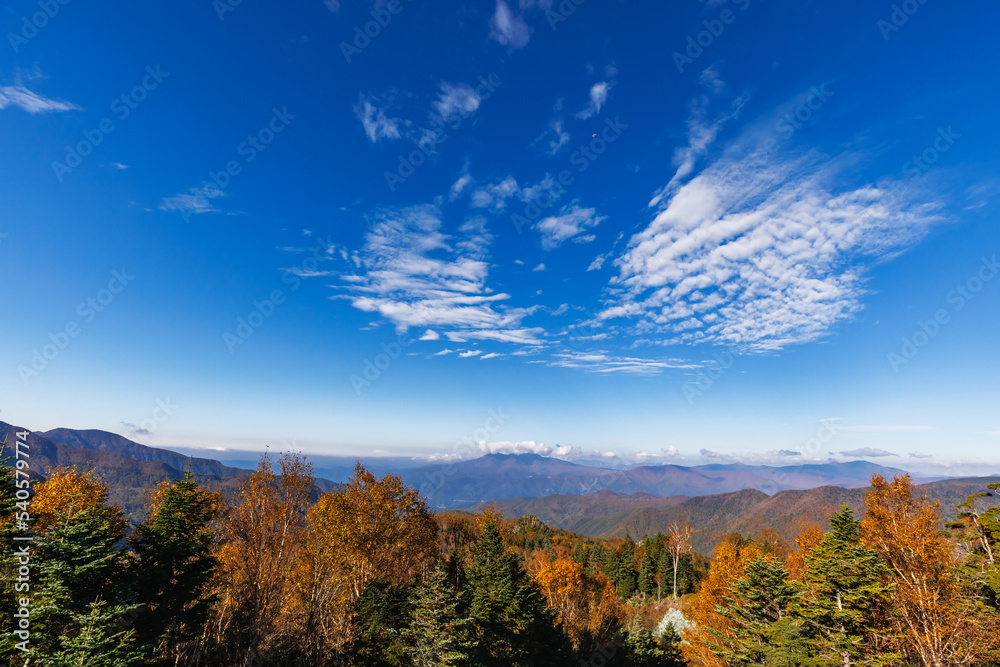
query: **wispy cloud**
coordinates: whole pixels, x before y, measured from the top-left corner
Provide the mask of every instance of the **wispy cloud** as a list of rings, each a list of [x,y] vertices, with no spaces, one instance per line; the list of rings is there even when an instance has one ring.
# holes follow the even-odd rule
[[[612,85],[610,82],[605,81],[594,84],[591,88],[589,94],[589,102],[586,107],[576,114],[577,118],[583,120],[587,119],[599,113],[606,102]]]
[[[893,453],[885,450],[867,447],[857,449],[838,452],[842,455],[854,457],[873,458],[895,456]]]
[[[362,123],[365,133],[373,144],[380,139],[399,139],[401,135],[399,128],[401,120],[387,116],[386,109],[377,106],[377,101],[373,98],[362,95],[354,106],[355,115]]]
[[[546,250],[552,250],[568,240],[580,243],[593,241],[596,237],[592,235],[581,235],[587,230],[597,226],[607,216],[599,216],[594,208],[581,208],[576,203],[562,208],[558,215],[547,217],[538,222],[534,227],[542,234],[542,247]]]
[[[495,11],[490,21],[490,28],[489,37],[503,45],[508,46],[512,49],[520,49],[527,45],[531,34],[531,30],[521,15],[515,14],[504,0],[497,0]]]
[[[224,192],[212,186],[204,186],[190,189],[187,192],[164,198],[159,206],[160,210],[173,211],[178,211],[186,215],[194,214],[215,213],[220,212],[210,200],[224,196]]]
[[[447,122],[453,119],[466,117],[474,113],[479,107],[481,103],[481,97],[474,88],[465,83],[455,84],[441,82],[438,98],[433,104],[437,119],[443,122]]]
[[[464,222],[457,239],[445,233],[439,210],[431,205],[399,210],[387,210],[377,214],[360,253],[361,270],[356,274],[344,275],[346,296],[358,310],[379,313],[402,331],[412,327],[429,328],[455,342],[474,340],[492,340],[532,345],[539,344],[543,329],[523,326],[522,321],[532,310],[505,306],[510,294],[494,291],[487,286],[489,245],[492,239],[481,218]]]
[[[76,110],[82,110],[82,108],[74,104],[60,100],[48,98],[29,90],[20,84],[12,86],[0,86],[0,110],[13,105],[31,114],[61,112]]]
[[[476,188],[472,193],[470,199],[470,205],[474,208],[489,208],[497,212],[505,208],[507,200],[517,195],[519,190],[516,180],[509,176],[501,181]]]
[[[675,335],[678,342],[701,342],[736,346],[748,351],[778,350],[793,344],[816,340],[861,309],[866,268],[877,262],[889,259],[922,238],[938,218],[934,205],[915,203],[919,197],[895,183],[838,188],[856,155],[833,160],[817,154],[789,159],[761,149],[737,144],[691,180],[678,188],[647,228],[631,237],[626,252],[614,262],[619,270],[610,287],[615,304],[599,314],[602,319],[633,318],[637,333],[654,332]]]
[[[705,155],[727,122],[736,118],[747,100],[747,96],[741,96],[732,101],[727,110],[708,120],[710,99],[703,96],[695,99],[691,102],[688,120],[687,145],[679,147],[674,151],[672,161],[677,170],[669,182],[655,194],[649,205],[656,206],[675,193],[682,182],[693,173],[698,160]]]
[[[549,156],[553,156],[569,143],[570,139],[570,134],[564,129],[564,121],[558,117],[550,121],[548,127],[532,144],[532,146],[541,146],[543,151]]]
[[[937,430],[935,427],[922,425],[862,425],[858,426],[833,426],[834,430],[841,431],[868,432],[901,431],[930,431]]]
[[[549,364],[553,366],[579,369],[589,372],[604,374],[619,373],[638,375],[655,375],[666,369],[692,369],[698,367],[689,362],[676,359],[647,359],[634,357],[616,356],[605,351],[581,352],[572,351],[553,354]]]

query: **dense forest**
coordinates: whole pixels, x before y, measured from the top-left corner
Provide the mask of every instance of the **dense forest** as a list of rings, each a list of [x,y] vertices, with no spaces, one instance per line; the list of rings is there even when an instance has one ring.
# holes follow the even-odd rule
[[[754,536],[727,535],[709,559],[691,550],[692,526],[676,523],[664,534],[597,540],[549,527],[532,515],[509,521],[498,511],[432,513],[421,495],[393,474],[378,478],[359,464],[350,482],[328,493],[317,492],[309,463],[293,453],[274,461],[267,454],[230,497],[200,486],[190,475],[160,485],[147,499],[145,520],[132,526],[96,471],[54,468],[19,507],[14,469],[0,467],[3,588],[2,652],[8,665],[64,666],[186,665],[262,667],[273,665],[435,666],[620,665],[652,666],[797,665],[897,665],[933,667],[1000,664],[1000,573],[996,561],[1000,540],[1000,508],[993,506],[993,483],[948,513],[916,491],[909,477],[874,477],[859,517],[846,508],[831,515],[828,526],[807,526],[792,545],[770,530]],[[25,510],[30,517],[30,556],[13,537],[24,534]]]

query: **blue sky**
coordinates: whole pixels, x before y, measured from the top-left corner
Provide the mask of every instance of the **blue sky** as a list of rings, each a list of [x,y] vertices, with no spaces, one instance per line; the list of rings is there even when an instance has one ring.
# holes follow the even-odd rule
[[[866,457],[891,465],[965,473],[1000,463],[996,331],[1000,318],[997,254],[1000,181],[995,4],[920,3],[600,2],[596,0],[455,2],[319,0],[290,7],[227,0],[95,7],[53,2],[4,2],[0,70],[0,260],[4,265],[1,419],[40,430],[61,426],[108,429],[154,445],[252,449],[287,443],[317,454],[455,455],[457,442],[475,441],[474,451],[532,451],[576,459],[596,453],[632,461],[788,463]]]

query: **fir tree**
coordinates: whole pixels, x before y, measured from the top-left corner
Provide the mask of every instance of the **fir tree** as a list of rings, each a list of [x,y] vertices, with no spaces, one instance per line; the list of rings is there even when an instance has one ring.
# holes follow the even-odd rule
[[[551,612],[545,608],[541,593],[524,569],[517,555],[508,551],[495,519],[484,521],[479,538],[471,547],[471,562],[468,572],[468,583],[471,590],[470,614],[477,631],[477,651],[474,662],[477,666],[496,667],[563,664],[568,641],[555,626]]]
[[[812,628],[816,636],[815,642],[820,654],[848,667],[852,665],[878,665],[893,657],[879,654],[872,645],[872,633],[889,604],[892,587],[882,583],[891,574],[881,555],[860,544],[860,522],[854,518],[850,509],[846,507],[831,517],[831,530],[805,558],[804,591],[801,601],[794,605],[794,612]]]
[[[140,654],[135,650],[134,630],[128,628],[129,618],[137,607],[132,589],[121,575],[124,570],[124,557],[118,546],[124,536],[125,523],[117,507],[89,506],[71,516],[58,512],[58,521],[37,539],[33,588],[35,594],[31,644],[36,664],[53,667],[68,665],[85,665],[96,667],[120,667],[137,663]]]
[[[634,594],[638,587],[639,581],[639,575],[635,565],[635,543],[629,536],[617,558],[617,565],[614,579],[619,593],[624,598],[629,598]]]
[[[475,650],[472,633],[471,620],[461,613],[459,597],[448,581],[448,571],[444,565],[439,564],[415,590],[412,600],[413,608],[411,622],[404,634],[409,643],[407,653],[415,667],[459,666],[468,665]]]
[[[640,563],[639,576],[639,590],[643,593],[651,596],[657,592],[656,574],[657,566],[657,560],[652,549],[648,545],[644,552]]]
[[[768,560],[758,559],[747,565],[745,577],[734,584],[731,589],[731,595],[723,598],[723,606],[718,607],[717,612],[733,621],[735,625],[736,640],[733,644],[733,651],[713,645],[713,651],[733,665],[745,666],[754,665],[806,665],[815,663],[805,662],[795,655],[802,652],[800,629],[788,618],[788,608],[796,593],[795,589],[787,580],[787,571],[780,565]]]
[[[208,526],[214,515],[214,499],[197,485],[188,468],[182,479],[167,487],[157,511],[146,522],[137,526],[131,540],[137,563],[137,593],[146,610],[137,623],[141,642],[154,647],[155,653],[181,659],[192,652],[207,617],[212,599],[203,594],[213,573],[215,562],[210,552],[213,536]]]

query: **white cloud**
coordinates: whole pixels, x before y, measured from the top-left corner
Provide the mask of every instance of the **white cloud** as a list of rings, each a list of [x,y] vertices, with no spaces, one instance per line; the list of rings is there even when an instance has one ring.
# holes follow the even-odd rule
[[[892,453],[885,450],[866,447],[853,450],[843,451],[839,452],[841,455],[853,457],[875,458],[879,457],[896,456]]]
[[[497,212],[505,208],[507,200],[518,194],[519,190],[516,180],[510,176],[499,182],[478,188],[471,193],[470,205],[474,208],[491,208]]]
[[[418,339],[424,341],[434,341],[440,339],[440,335],[434,330],[429,329]]]
[[[472,114],[478,109],[481,103],[481,97],[472,87],[466,84],[453,84],[446,82],[441,82],[437,101],[433,105],[438,119],[443,122],[447,122],[455,118],[463,118]]]
[[[894,185],[835,188],[833,184],[845,175],[851,155],[835,161],[816,155],[782,161],[772,152],[735,147],[679,189],[646,229],[632,236],[625,253],[615,261],[620,274],[612,280],[611,292],[617,304],[600,313],[600,318],[634,317],[637,331],[677,334],[680,341],[733,345],[748,351],[777,350],[788,345],[816,340],[861,309],[866,266],[892,257],[920,239],[937,219],[932,206],[913,204],[911,194]]]
[[[0,110],[13,105],[31,114],[70,111],[75,110],[82,110],[82,108],[71,103],[59,100],[50,99],[33,92],[21,85],[13,86],[0,86]]]
[[[224,196],[222,191],[212,186],[190,188],[187,193],[182,193],[169,197],[163,198],[159,206],[160,210],[179,211],[186,215],[192,214],[215,213],[220,211],[214,206],[210,200]]]
[[[606,260],[606,255],[598,255],[591,263],[586,270],[587,271],[600,270]]]
[[[711,120],[707,120],[709,101],[707,97],[699,97],[692,101],[688,120],[687,145],[676,149],[672,160],[676,170],[674,175],[668,183],[655,194],[649,205],[656,206],[675,193],[681,182],[693,172],[698,159],[706,154],[721,130],[728,121],[736,118],[747,100],[746,95],[734,99],[727,111]]]
[[[538,272],[545,271],[546,267],[544,263],[540,263],[531,270],[534,272]]]
[[[702,72],[699,78],[699,84],[716,94],[720,93],[725,87],[725,83],[719,76],[719,71],[717,66],[713,65]]]
[[[528,453],[541,455],[545,456],[553,452],[553,448],[542,443],[531,441],[524,441],[514,442],[510,441],[490,442],[480,441],[477,445],[480,451],[486,454],[524,454]]]
[[[564,128],[564,120],[557,118],[550,121],[549,126],[532,144],[532,146],[541,146],[547,155],[552,156],[570,142],[570,135]]]
[[[457,179],[450,189],[449,194],[449,200],[454,201],[463,192],[466,187],[472,180],[471,176],[469,174],[465,173]]]
[[[894,431],[932,431],[937,429],[931,426],[915,425],[863,425],[861,426],[833,426],[834,430],[841,431],[871,432]]]
[[[390,139],[398,139],[401,135],[399,128],[400,120],[396,118],[389,118],[386,114],[386,109],[377,107],[375,100],[361,95],[354,107],[355,116],[360,120],[369,139],[374,143],[383,138]]]
[[[501,356],[503,356],[498,353],[489,353],[480,357],[481,360],[496,358]]]
[[[358,274],[344,276],[346,296],[355,308],[367,312],[377,312],[402,331],[412,327],[430,328],[445,335],[450,341],[494,340],[533,345],[540,343],[541,328],[524,327],[521,322],[533,310],[505,306],[510,294],[495,292],[486,285],[489,264],[486,260],[492,237],[486,232],[484,219],[476,218],[463,223],[458,241],[444,232],[439,210],[431,205],[379,212],[366,236],[359,260],[361,266]]]
[[[500,43],[513,49],[520,49],[527,45],[531,32],[530,28],[521,16],[515,15],[504,0],[497,0],[495,12],[490,21],[490,37]]]
[[[534,227],[542,234],[542,247],[546,250],[555,249],[565,241],[570,240],[580,243],[594,241],[594,235],[578,236],[586,230],[597,226],[607,216],[598,216],[594,208],[580,208],[576,203],[562,208],[558,215],[545,218],[538,222]]]
[[[591,87],[589,94],[589,101],[588,106],[576,114],[577,118],[583,120],[587,119],[599,113],[606,101],[612,84],[609,82],[599,82]]]
[[[114,163],[110,163],[110,166],[116,169],[123,170],[130,168],[128,167],[130,166],[117,162],[112,162]]]
[[[604,374],[619,373],[638,375],[655,375],[666,369],[692,369],[697,367],[688,362],[674,359],[661,360],[609,355],[606,351],[599,351],[554,353],[549,364],[553,366],[580,369],[585,371]]]

